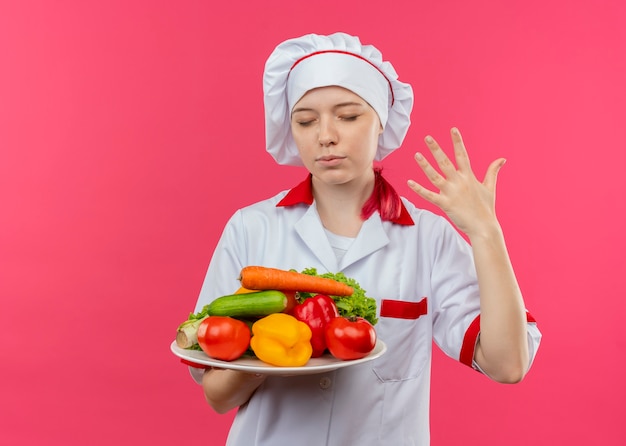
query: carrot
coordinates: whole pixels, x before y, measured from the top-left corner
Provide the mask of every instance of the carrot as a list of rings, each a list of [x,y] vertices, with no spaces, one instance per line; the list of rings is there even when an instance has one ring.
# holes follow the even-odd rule
[[[316,293],[339,296],[348,296],[353,294],[353,288],[341,282],[332,279],[313,276],[297,272],[259,266],[246,266],[241,271],[240,280],[242,286],[249,289],[262,290],[297,291],[311,293]]]

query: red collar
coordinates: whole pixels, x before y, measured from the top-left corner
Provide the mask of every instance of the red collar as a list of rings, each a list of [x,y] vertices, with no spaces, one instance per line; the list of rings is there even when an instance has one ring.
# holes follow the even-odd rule
[[[277,203],[276,207],[287,207],[301,204],[312,205],[314,200],[312,189],[312,177],[310,174],[305,180],[293,188]],[[401,212],[399,216],[391,220],[392,223],[403,225],[414,225],[414,222],[405,206],[401,202]]]

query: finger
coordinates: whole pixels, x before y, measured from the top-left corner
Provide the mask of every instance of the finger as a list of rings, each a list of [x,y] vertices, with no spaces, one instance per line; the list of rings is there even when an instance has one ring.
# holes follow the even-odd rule
[[[439,188],[442,186],[445,181],[445,178],[439,174],[439,173],[428,161],[420,152],[415,154],[415,159],[418,164],[429,180],[432,184]]]
[[[462,138],[460,131],[455,126],[450,131],[454,149],[456,163],[459,170],[464,172],[471,171],[471,167],[469,157]]]
[[[490,190],[495,191],[498,173],[506,161],[504,158],[500,158],[500,159],[493,161],[488,168],[484,179],[483,184]]]
[[[456,168],[442,149],[432,136],[428,135],[423,139],[431,152],[443,174],[448,178],[456,172]]]
[[[436,205],[438,205],[438,203],[440,196],[436,193],[424,187],[413,180],[408,180],[407,183],[409,187],[421,197],[427,201]]]

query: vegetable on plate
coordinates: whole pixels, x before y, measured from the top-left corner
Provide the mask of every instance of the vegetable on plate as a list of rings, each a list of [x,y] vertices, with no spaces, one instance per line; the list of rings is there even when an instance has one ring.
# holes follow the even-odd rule
[[[292,291],[333,295],[340,296],[348,296],[354,293],[353,288],[347,284],[333,279],[307,274],[303,274],[293,270],[284,270],[273,268],[258,266],[247,266],[242,269],[240,275],[241,286],[248,289],[263,290],[271,290]]]
[[[345,276],[343,272],[333,273],[327,273],[319,274],[315,268],[307,268],[302,271],[303,274],[332,279],[336,281],[341,282],[353,289],[353,293],[344,296],[340,296],[332,293],[326,293],[334,300],[340,315],[344,317],[361,317],[365,319],[373,325],[376,325],[378,321],[377,314],[377,303],[375,299],[367,296],[365,291],[356,280]],[[311,296],[312,294],[299,292],[301,300]]]
[[[310,341],[312,333],[308,325],[285,313],[274,313],[258,320],[252,325],[252,337],[250,341],[250,346],[255,355],[262,361],[275,366],[292,367],[304,366],[311,359],[312,349]]]
[[[312,357],[318,357],[323,355],[327,348],[325,337],[325,329],[329,321],[339,316],[337,308],[333,299],[326,295],[321,294],[317,294],[308,298],[296,306],[291,313],[295,318],[307,324],[311,330],[312,334],[311,340],[312,350]]]
[[[242,318],[264,316],[285,311],[288,304],[288,299],[284,292],[273,290],[265,290],[252,292],[236,294],[219,297],[207,305],[205,309],[208,315],[238,317]]]
[[[176,343],[181,348],[196,348],[198,342],[197,333],[200,323],[208,316],[227,316],[237,318],[261,317],[274,313],[286,311],[296,303],[293,295],[288,297],[285,293],[273,290],[266,290],[235,294],[220,297],[203,307],[201,311],[190,315],[188,320],[179,325],[177,330]]]
[[[204,350],[207,355],[216,359],[233,360],[247,352],[267,363],[279,366],[296,366],[305,365],[311,357],[319,357],[327,351],[339,359],[353,359],[365,356],[373,349],[376,341],[376,333],[373,327],[377,322],[377,304],[374,298],[368,297],[358,282],[340,272],[318,274],[316,268],[307,268],[301,272],[256,266],[248,266],[241,269],[241,286],[234,294],[219,297],[203,307],[199,312],[190,314],[187,320],[179,325],[176,337],[176,345],[180,348],[195,350]],[[242,352],[244,335],[237,337],[234,348],[229,336],[208,337],[207,330],[214,325],[234,329],[238,322],[245,325],[248,330],[252,327],[252,336]],[[355,327],[362,335],[361,340],[353,333]],[[335,331],[329,334],[328,327],[335,326]],[[206,339],[211,339],[211,346]]]
[[[199,346],[209,357],[220,360],[227,361],[231,361],[240,357],[248,349],[251,336],[250,329],[246,323],[240,320],[229,317],[219,316],[208,316],[199,325],[197,334]]]
[[[368,355],[375,348],[377,337],[375,329],[368,321],[363,318],[357,317],[349,318],[339,317],[333,319],[326,325],[325,336],[327,346],[331,354],[338,359],[347,360],[353,360],[362,358]]]

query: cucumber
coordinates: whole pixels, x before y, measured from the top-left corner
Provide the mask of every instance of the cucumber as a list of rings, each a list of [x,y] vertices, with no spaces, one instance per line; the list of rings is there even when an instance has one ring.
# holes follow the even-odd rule
[[[271,290],[248,293],[228,295],[217,298],[208,305],[208,314],[212,316],[227,316],[239,318],[254,317],[262,317],[270,314],[283,312],[287,308],[288,300],[285,294],[279,291]]]

